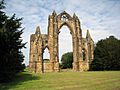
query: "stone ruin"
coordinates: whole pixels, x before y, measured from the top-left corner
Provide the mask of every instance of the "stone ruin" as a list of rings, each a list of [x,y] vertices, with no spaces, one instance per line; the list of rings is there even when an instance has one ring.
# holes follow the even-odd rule
[[[85,71],[89,70],[89,66],[94,57],[94,53],[93,55],[94,49],[94,42],[91,37],[89,31],[87,30],[86,38],[83,38],[82,35],[82,31],[79,18],[74,13],[73,17],[71,16],[66,12],[65,11],[57,15],[55,11],[53,11],[52,15],[49,15],[48,24],[48,34],[41,34],[39,25],[36,29],[36,32],[30,36],[30,52],[29,66],[31,71],[38,72],[58,72],[60,71],[59,60],[59,54],[58,56],[59,50],[59,42],[58,42],[60,30],[63,25],[66,25],[69,29],[72,36],[73,52],[73,64],[72,62],[73,67],[72,70],[75,71]],[[50,60],[47,62],[46,63],[43,59],[43,55],[44,51],[47,47],[48,48],[50,56]]]

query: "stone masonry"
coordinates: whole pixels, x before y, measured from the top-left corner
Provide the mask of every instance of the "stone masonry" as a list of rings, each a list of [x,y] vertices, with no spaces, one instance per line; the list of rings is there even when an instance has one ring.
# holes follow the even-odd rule
[[[94,55],[93,56],[94,48],[94,43],[92,39],[88,30],[87,31],[86,38],[82,38],[82,30],[80,25],[80,21],[78,17],[74,14],[72,18],[68,13],[65,12],[65,11],[57,15],[55,11],[53,11],[52,15],[49,15],[48,24],[48,34],[41,34],[39,25],[36,29],[36,32],[30,36],[30,54],[29,66],[31,70],[37,73],[38,72],[58,72],[60,71],[59,62],[59,54],[58,56],[59,50],[59,42],[58,42],[60,30],[63,25],[66,25],[69,29],[72,36],[73,50],[73,71],[85,71],[89,70],[89,65],[93,59]],[[50,56],[50,60],[47,62],[46,63],[43,59],[43,55],[44,51],[47,47],[48,48]]]

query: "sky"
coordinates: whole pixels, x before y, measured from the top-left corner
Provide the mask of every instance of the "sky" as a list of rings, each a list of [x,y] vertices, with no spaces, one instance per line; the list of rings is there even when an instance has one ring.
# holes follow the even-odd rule
[[[22,27],[25,27],[23,35],[22,33],[23,42],[27,42],[26,46],[27,48],[22,50],[25,56],[25,64],[28,65],[29,59],[29,51],[30,35],[34,33],[36,28],[36,26],[40,26],[41,33],[43,34],[47,34],[48,20],[48,16],[55,10],[57,14],[61,13],[61,12],[65,11],[72,16],[75,12],[79,19],[80,20],[83,37],[85,37],[87,29],[90,31],[91,36],[93,39],[95,43],[99,40],[111,36],[109,35],[113,35],[117,38],[120,39],[120,0],[5,0],[6,6],[5,13],[6,11],[7,15],[12,16],[15,12],[16,16],[16,17],[20,18],[23,17],[22,24],[23,22]],[[59,37],[60,45],[59,44],[60,50],[60,56],[67,51],[72,51],[72,41],[71,37],[69,33],[69,29],[65,26],[63,28],[62,26],[61,32]],[[46,57],[48,57],[46,53]],[[45,53],[47,51],[46,49]],[[67,36],[67,40],[66,38]]]

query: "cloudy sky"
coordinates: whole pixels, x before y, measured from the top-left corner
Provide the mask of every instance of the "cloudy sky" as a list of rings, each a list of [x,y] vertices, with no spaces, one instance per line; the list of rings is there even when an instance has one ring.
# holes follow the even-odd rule
[[[64,11],[64,10],[72,16],[73,16],[73,13],[77,13],[76,14],[79,18],[80,19],[83,36],[84,37],[85,37],[86,31],[88,28],[94,41],[96,42],[101,39],[105,38],[111,35],[113,35],[118,38],[120,39],[120,0],[5,0],[6,4],[6,7],[5,12],[10,16],[14,14],[12,13],[15,13],[17,17],[23,17],[23,25],[21,26],[25,27],[24,32],[22,36],[23,38],[23,42],[28,42],[26,46],[28,48],[23,50],[25,57],[25,63],[28,64],[29,58],[29,46],[30,34],[34,33],[35,31],[36,26],[40,26],[41,32],[43,34],[47,34],[48,19],[48,15],[50,14],[55,10],[58,14]],[[61,30],[60,37],[59,42],[60,40],[60,57],[64,52],[68,51],[72,51],[72,41],[70,33],[69,35],[69,30],[68,28],[64,26]],[[47,54],[43,55],[45,56],[46,55],[47,57]]]

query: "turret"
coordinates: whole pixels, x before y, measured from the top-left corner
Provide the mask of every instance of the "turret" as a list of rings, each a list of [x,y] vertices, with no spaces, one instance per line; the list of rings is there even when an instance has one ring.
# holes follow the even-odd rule
[[[73,15],[73,19],[74,19],[77,25],[77,27],[80,26],[81,28],[80,24],[80,20],[79,22],[78,16],[76,16],[75,12]]]
[[[37,26],[35,34],[36,36],[37,41],[38,40],[42,40],[42,36],[40,31],[40,27],[38,26]]]
[[[73,15],[74,20],[75,19],[77,18],[77,17],[75,13]]]
[[[87,41],[92,40],[91,36],[89,32],[89,30],[87,30],[86,37],[86,39],[89,40]]]
[[[41,27],[37,26],[35,34],[37,35],[38,34],[42,34],[40,32],[40,28]]]
[[[56,15],[55,9],[52,14],[53,16],[57,16]]]

